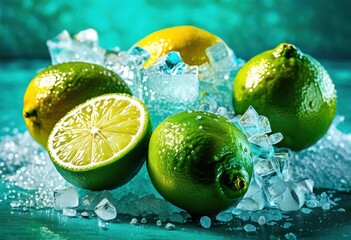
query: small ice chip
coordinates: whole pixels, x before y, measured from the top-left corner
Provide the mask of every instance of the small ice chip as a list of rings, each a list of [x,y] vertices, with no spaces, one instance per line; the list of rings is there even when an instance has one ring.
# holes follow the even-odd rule
[[[242,210],[235,208],[232,210],[232,214],[237,216],[241,214],[242,212]]]
[[[292,225],[293,224],[289,222],[285,222],[283,225],[283,229],[284,227],[286,229],[291,227]]]
[[[81,217],[85,218],[89,218],[89,213],[85,211],[81,213]]]
[[[73,186],[62,189],[58,189],[54,190],[54,209],[57,210],[61,210],[65,208],[74,208],[78,206],[79,202],[79,198],[78,193],[75,187]]]
[[[343,208],[340,208],[336,210],[339,212],[345,212],[347,211]]]
[[[117,212],[115,206],[106,198],[105,198],[95,207],[94,211],[98,216],[100,218],[107,221],[110,220],[115,219],[117,216]]]
[[[216,112],[216,114],[223,116],[228,118],[229,116],[228,117],[228,112],[227,108],[223,107],[219,107]]]
[[[322,209],[325,210],[330,210],[330,204],[329,203],[325,203],[322,205]]]
[[[255,232],[256,231],[256,227],[254,225],[250,224],[246,224],[244,227],[244,230],[247,232]]]
[[[102,230],[107,230],[108,228],[109,223],[99,218],[98,220],[98,224],[99,228],[104,229]]]
[[[290,240],[296,240],[297,238],[295,234],[291,233],[288,233],[284,235],[285,239]]]
[[[143,224],[147,223],[147,219],[146,218],[142,218],[141,221],[142,225]]]
[[[306,201],[306,206],[310,208],[314,208],[318,207],[319,203],[317,200],[313,199],[309,200]]]
[[[228,222],[232,220],[233,218],[233,214],[229,212],[223,212],[219,213],[216,217],[216,220],[222,222]]]
[[[66,216],[71,217],[75,217],[77,212],[75,209],[64,208],[63,211],[63,215]]]
[[[266,219],[262,214],[258,219],[259,226],[260,225],[264,225],[266,223]]]
[[[170,223],[167,223],[165,227],[167,230],[174,230],[176,228],[174,224]]]
[[[313,211],[311,209],[307,208],[301,208],[301,212],[305,214],[309,214]]]
[[[88,45],[93,48],[98,46],[98,35],[97,31],[91,28],[81,31],[74,36],[75,40],[76,40],[79,42],[84,43]]]
[[[156,225],[160,227],[161,225],[162,227],[162,221],[161,220],[157,220]]]
[[[200,225],[204,228],[210,228],[211,226],[211,220],[208,216],[204,216],[200,218]]]
[[[138,223],[138,219],[136,218],[132,218],[130,222],[131,225],[136,225]]]

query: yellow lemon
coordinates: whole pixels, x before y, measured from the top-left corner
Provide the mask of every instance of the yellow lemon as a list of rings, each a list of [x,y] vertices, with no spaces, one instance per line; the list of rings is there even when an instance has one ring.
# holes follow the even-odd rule
[[[205,51],[207,48],[215,44],[224,41],[212,33],[193,26],[177,26],[175,27],[167,28],[156,31],[150,34],[136,43],[136,45],[145,49],[150,53],[150,58],[145,62],[144,66],[148,67],[154,64],[161,56],[165,55],[170,52],[175,51],[179,52],[181,57],[186,64],[191,65],[200,65],[209,61]]]

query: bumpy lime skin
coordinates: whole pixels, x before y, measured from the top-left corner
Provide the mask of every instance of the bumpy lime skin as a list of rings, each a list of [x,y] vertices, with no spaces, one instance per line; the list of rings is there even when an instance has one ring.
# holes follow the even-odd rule
[[[247,191],[252,175],[252,156],[247,139],[241,131],[226,118],[207,112],[191,111],[177,114],[166,119],[156,128],[150,139],[148,160],[147,165],[151,181],[159,193],[168,201],[194,215],[213,215],[238,203]]]
[[[233,104],[235,112],[242,115],[250,105],[254,107],[258,113],[267,117],[270,121],[273,132],[281,132],[285,138],[276,146],[282,147],[286,147],[296,151],[304,149],[314,144],[325,135],[331,124],[336,112],[336,92],[335,87],[328,73],[320,63],[309,55],[303,53],[292,44],[282,43],[274,49],[259,54],[248,61],[240,70],[234,80],[233,95]]]

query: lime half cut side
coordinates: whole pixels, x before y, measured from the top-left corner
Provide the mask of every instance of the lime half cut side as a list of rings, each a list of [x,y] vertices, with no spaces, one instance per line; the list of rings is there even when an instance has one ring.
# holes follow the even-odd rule
[[[138,99],[129,95],[123,94],[106,94],[89,100],[84,103],[79,105],[65,115],[55,126],[49,137],[48,144],[48,149],[51,159],[59,172],[69,182],[79,187],[94,190],[112,189],[124,184],[132,178],[138,171],[145,160],[145,158],[151,133],[151,122],[145,105]]]

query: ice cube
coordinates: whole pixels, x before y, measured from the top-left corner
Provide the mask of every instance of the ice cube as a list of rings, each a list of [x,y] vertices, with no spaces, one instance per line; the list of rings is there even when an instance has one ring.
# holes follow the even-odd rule
[[[249,107],[246,111],[241,117],[238,122],[239,125],[243,131],[245,135],[249,137],[255,135],[257,131],[257,125],[259,120],[259,116],[255,109],[251,106],[249,106]]]
[[[262,135],[256,135],[249,137],[250,149],[251,147],[252,154],[258,157],[265,158],[271,158],[269,157],[273,156],[274,152],[273,146],[271,144],[269,138],[266,134]]]
[[[146,60],[150,57],[150,53],[146,50],[138,46],[133,46],[128,52],[128,53],[130,57],[136,64],[136,65],[140,66],[144,64]]]
[[[70,186],[72,187],[62,188],[64,189],[58,189],[54,190],[54,209],[57,210],[61,210],[65,208],[74,208],[78,206],[79,202],[79,198],[77,190],[74,186]]]
[[[228,72],[234,70],[238,67],[236,60],[235,54],[234,53],[225,43],[221,42],[218,43],[213,45],[207,48],[205,51],[211,65],[213,67],[218,71],[226,71]]]
[[[71,217],[75,217],[77,212],[75,209],[65,208],[63,208],[63,215],[66,216]]]
[[[281,210],[286,211],[296,211],[300,209],[303,205],[305,202],[305,195],[303,191],[297,186],[293,184],[289,184],[287,188],[286,187],[286,191],[277,198],[274,201]]]
[[[65,62],[79,61],[99,64],[104,66],[105,56],[105,49],[98,47],[97,39],[97,35],[96,31],[92,29],[80,31],[76,36],[76,39],[72,39],[67,31],[65,30],[57,36],[52,39],[47,41],[47,46],[48,46],[52,62],[53,65]]]
[[[95,29],[90,28],[82,31],[81,31],[74,36],[74,39],[78,42],[83,43],[91,48],[95,48],[98,47],[98,34]]]
[[[179,52],[171,52],[166,55],[158,59],[157,62],[148,70],[155,71],[155,70],[159,73],[167,75],[181,75],[185,71],[187,67],[186,65],[181,58]]]
[[[261,134],[270,133],[272,131],[271,128],[270,123],[267,117],[263,116],[264,115],[259,115],[258,124],[258,129],[257,134]]]
[[[286,229],[291,227],[292,225],[293,224],[289,222],[285,222],[283,225],[283,229],[284,227]]]
[[[244,227],[244,230],[247,232],[255,232],[256,231],[256,227],[254,225],[250,224],[246,224]]]
[[[293,233],[288,233],[284,235],[285,239],[290,240],[296,240],[297,238],[295,234]]]
[[[237,207],[237,209],[248,211],[256,211],[260,210],[258,203],[252,199],[247,197],[244,198],[240,201],[236,207]]]
[[[138,219],[136,218],[132,218],[130,222],[131,225],[136,225],[138,223]]]
[[[233,220],[233,216],[232,213],[228,212],[223,212],[219,213],[216,217],[216,220],[222,222],[228,222],[232,220]]]
[[[312,199],[306,201],[306,206],[310,208],[314,208],[318,207],[319,203],[318,200]]]
[[[301,180],[295,181],[295,184],[307,195],[313,193],[313,191],[314,181],[311,179],[305,179]]]
[[[117,212],[115,206],[106,198],[105,198],[95,207],[94,211],[98,216],[100,218],[106,221],[112,220],[116,218],[117,216]]]
[[[271,145],[274,145],[278,143],[282,140],[283,140],[283,136],[282,134],[278,132],[278,133],[271,134],[269,137],[269,138]]]
[[[301,208],[301,210],[300,211],[305,214],[309,214],[313,211],[311,209],[307,208]]]
[[[207,216],[202,216],[200,219],[200,225],[204,228],[210,228],[211,226],[211,219]]]
[[[171,223],[167,223],[165,226],[166,229],[169,230],[175,230],[175,228],[176,228],[174,224]]]

